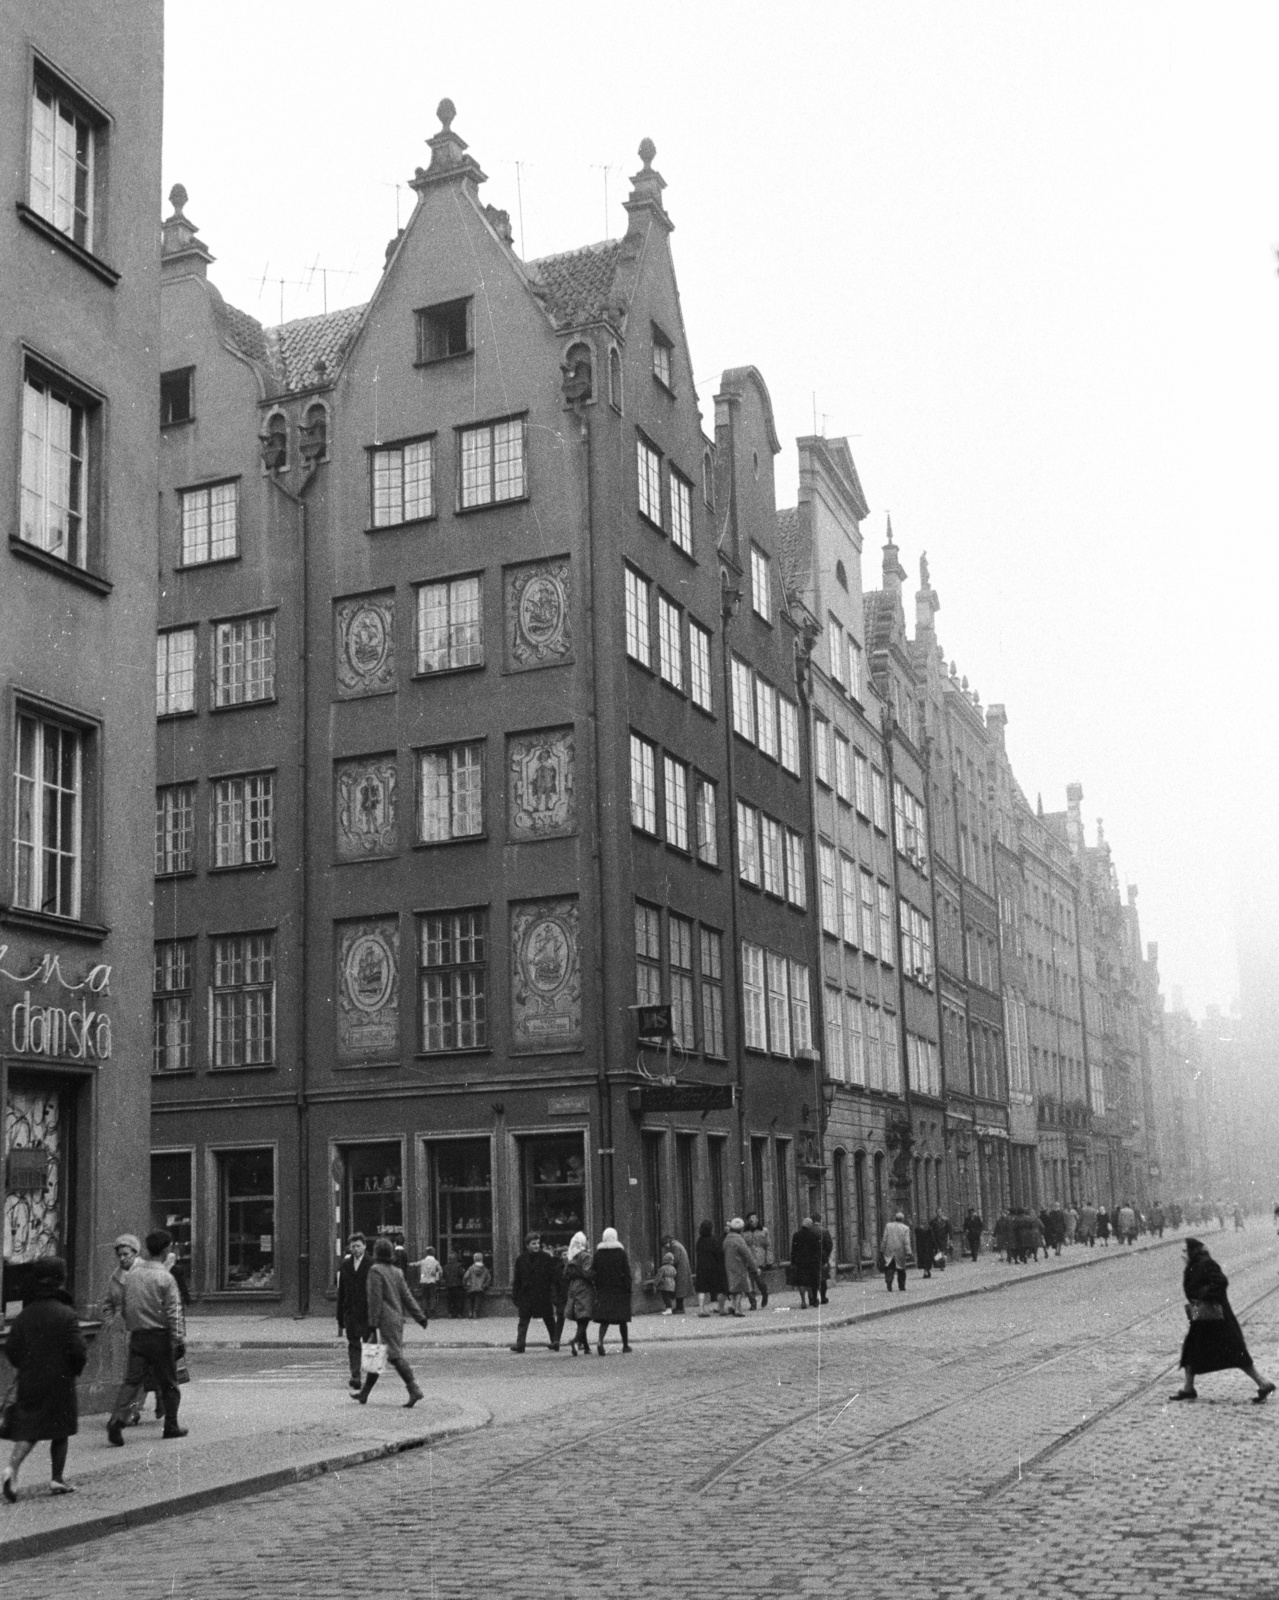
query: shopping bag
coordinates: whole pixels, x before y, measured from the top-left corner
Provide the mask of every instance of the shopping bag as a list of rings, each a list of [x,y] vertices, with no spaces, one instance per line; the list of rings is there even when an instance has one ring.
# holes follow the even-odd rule
[[[185,1356],[175,1362],[175,1374],[176,1380],[179,1385],[185,1385],[191,1381],[190,1371]]]
[[[363,1342],[361,1348],[361,1372],[368,1376],[380,1375],[385,1371],[386,1361],[386,1349],[380,1339],[380,1334],[375,1333],[372,1340]]]

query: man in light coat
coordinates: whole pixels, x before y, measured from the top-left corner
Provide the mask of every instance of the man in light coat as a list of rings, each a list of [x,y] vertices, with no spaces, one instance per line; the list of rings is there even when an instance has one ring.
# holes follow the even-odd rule
[[[159,1228],[146,1236],[147,1259],[135,1261],[123,1279],[123,1313],[129,1333],[128,1364],[106,1430],[111,1445],[123,1446],[122,1424],[147,1386],[154,1387],[164,1420],[163,1439],[183,1438],[188,1431],[177,1423],[181,1395],[175,1371],[176,1362],[185,1352],[185,1324],[177,1284],[163,1263],[172,1242],[170,1233]]]
[[[881,1246],[884,1272],[887,1290],[891,1293],[895,1272],[899,1290],[904,1292],[906,1287],[906,1273],[911,1247],[910,1230],[906,1223],[903,1211],[898,1211],[893,1220],[885,1225]]]

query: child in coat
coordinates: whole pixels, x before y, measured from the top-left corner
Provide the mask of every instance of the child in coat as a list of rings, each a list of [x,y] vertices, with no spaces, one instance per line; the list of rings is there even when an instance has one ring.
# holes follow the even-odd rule
[[[417,1264],[424,1311],[428,1317],[434,1315],[436,1307],[436,1291],[443,1278],[443,1269],[432,1247],[427,1246],[423,1258]]]
[[[476,1252],[473,1256],[472,1263],[466,1270],[463,1276],[463,1282],[467,1297],[468,1315],[472,1320],[481,1315],[481,1307],[484,1294],[492,1282],[492,1274],[486,1266],[482,1253]]]
[[[674,1315],[676,1272],[673,1253],[668,1251],[663,1254],[661,1265],[655,1275],[657,1288],[665,1307],[662,1315]]]

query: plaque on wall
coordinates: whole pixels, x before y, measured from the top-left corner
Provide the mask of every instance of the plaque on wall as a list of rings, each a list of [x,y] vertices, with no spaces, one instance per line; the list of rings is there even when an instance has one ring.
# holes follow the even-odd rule
[[[511,842],[525,842],[568,835],[576,831],[576,803],[574,782],[575,742],[572,727],[509,736],[508,743],[508,825]]]
[[[397,1057],[399,1052],[398,1009],[399,919],[391,917],[338,925],[336,1003],[337,1059],[343,1062],[356,1062]]]
[[[393,691],[396,686],[394,631],[394,592],[388,591],[379,594],[338,601],[335,605],[336,680],[338,697],[350,698]]]
[[[394,854],[398,845],[397,808],[397,767],[394,755],[358,758],[338,763],[335,770],[336,855],[343,861],[369,860]]]
[[[580,1048],[582,1032],[578,905],[575,897],[556,900],[520,903],[511,906],[512,1000],[512,1049],[519,1054]]]
[[[570,564],[567,557],[531,563],[506,569],[504,576],[504,600],[507,671],[522,671],[570,663],[573,659],[570,607]]]

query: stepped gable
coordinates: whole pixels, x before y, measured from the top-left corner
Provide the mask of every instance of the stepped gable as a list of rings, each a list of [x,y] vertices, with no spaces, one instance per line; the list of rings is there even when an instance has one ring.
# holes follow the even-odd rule
[[[274,359],[272,363],[286,393],[293,392],[330,381],[339,366],[361,322],[367,306],[358,305],[329,313],[295,320],[265,331]]]
[[[533,291],[542,302],[557,327],[570,328],[606,319],[616,321],[625,308],[624,297],[617,292],[616,281],[622,254],[622,240],[612,240],[524,263]]]

